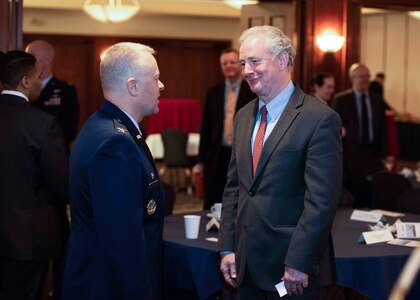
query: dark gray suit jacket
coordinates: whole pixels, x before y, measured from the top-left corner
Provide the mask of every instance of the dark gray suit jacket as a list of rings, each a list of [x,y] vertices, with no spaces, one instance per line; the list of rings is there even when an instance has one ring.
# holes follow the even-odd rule
[[[228,182],[224,193],[221,226],[219,241],[219,249],[235,252],[238,271],[237,283],[242,283],[244,270],[247,263],[251,277],[259,289],[275,291],[274,285],[280,281],[284,273],[284,264],[309,274],[309,288],[316,288],[330,284],[333,280],[334,270],[334,259],[330,231],[341,192],[342,174],[341,125],[339,116],[325,104],[306,94],[297,86],[279,120],[264,145],[255,176],[252,173],[251,137],[258,108],[258,100],[253,101],[239,111],[235,120],[235,139],[228,174]]]

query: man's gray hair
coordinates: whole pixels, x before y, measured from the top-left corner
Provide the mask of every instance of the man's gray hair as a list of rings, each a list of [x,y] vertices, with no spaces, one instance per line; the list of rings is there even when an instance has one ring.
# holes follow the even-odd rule
[[[138,43],[122,42],[114,45],[107,49],[100,63],[100,77],[103,91],[114,91],[123,88],[127,79],[133,77],[137,74],[142,73],[148,70],[150,62],[148,55],[144,55],[147,54],[155,55],[155,50],[149,46]]]
[[[365,68],[366,68],[368,67],[363,64],[359,63],[354,63],[350,66],[349,71],[349,77],[352,78],[353,78],[357,70],[362,67]]]
[[[291,39],[282,32],[279,28],[272,26],[266,25],[261,26],[255,26],[248,29],[243,32],[239,38],[239,42],[242,43],[246,39],[251,36],[258,35],[262,35],[266,38],[267,44],[268,49],[271,54],[273,59],[279,58],[281,53],[286,53],[288,56],[288,68],[291,70],[294,64],[296,53],[296,51],[292,45]]]

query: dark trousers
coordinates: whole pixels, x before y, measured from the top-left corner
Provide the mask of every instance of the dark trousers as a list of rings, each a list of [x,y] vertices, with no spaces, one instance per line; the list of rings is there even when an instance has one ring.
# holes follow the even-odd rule
[[[325,299],[326,295],[325,288],[320,289],[308,290],[305,289],[302,296],[289,296],[287,295],[281,298],[277,292],[268,291],[264,291],[256,287],[250,275],[247,267],[246,267],[242,284],[238,288],[238,300],[277,300],[281,299],[288,300],[321,300]]]
[[[227,180],[227,171],[231,156],[231,147],[220,146],[217,158],[213,161],[204,163],[204,186],[205,194],[204,209],[210,209],[213,204],[216,203],[222,202],[223,193]]]
[[[0,274],[2,283],[3,295],[2,300],[37,300],[41,299],[42,294],[48,270],[48,260],[17,260],[0,256],[1,264]]]

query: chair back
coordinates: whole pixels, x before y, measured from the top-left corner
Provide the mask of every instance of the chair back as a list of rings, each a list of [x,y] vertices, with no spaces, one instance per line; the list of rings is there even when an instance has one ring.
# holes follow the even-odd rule
[[[400,211],[403,212],[411,213],[420,214],[420,188],[416,188],[418,189],[413,189],[406,192],[402,195],[400,196],[398,200],[399,206]]]
[[[187,155],[186,150],[188,139],[188,133],[180,129],[174,128],[169,128],[164,130],[161,134],[162,139],[164,147],[164,156],[163,160],[164,164],[168,167],[184,167],[188,165],[188,159]]]
[[[401,175],[396,173],[386,172],[380,172],[373,175],[372,180],[372,194],[373,208],[395,211],[399,210],[398,209],[398,201],[399,197],[407,191],[413,188],[410,180]]]

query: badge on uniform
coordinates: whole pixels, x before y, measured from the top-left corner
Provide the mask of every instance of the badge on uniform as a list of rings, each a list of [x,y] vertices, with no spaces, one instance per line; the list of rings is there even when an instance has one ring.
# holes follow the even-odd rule
[[[44,101],[44,105],[47,106],[57,106],[61,105],[61,99],[59,95],[57,94],[53,94],[53,96],[46,101]]]
[[[157,204],[155,200],[151,199],[147,205],[147,211],[148,215],[151,215],[155,213],[157,208]]]
[[[127,133],[127,130],[121,127],[116,127],[116,128],[118,132]]]

